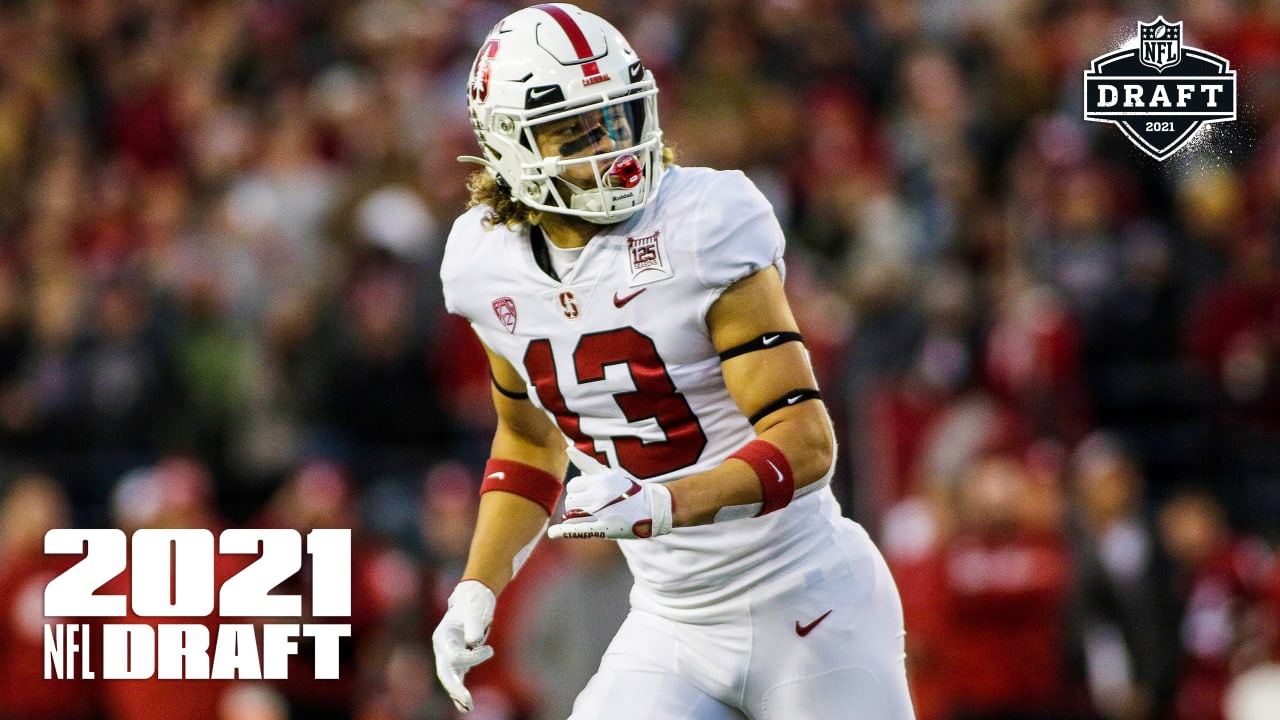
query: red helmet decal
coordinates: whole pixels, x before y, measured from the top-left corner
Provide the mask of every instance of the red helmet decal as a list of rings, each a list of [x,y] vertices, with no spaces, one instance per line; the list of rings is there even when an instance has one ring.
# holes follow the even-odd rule
[[[478,54],[472,70],[469,90],[473,101],[482,102],[486,99],[490,77],[492,60],[498,52],[499,42],[497,38],[492,38],[487,41]]]
[[[540,4],[533,7],[546,13],[552,17],[565,33],[577,54],[580,61],[590,60],[593,55],[593,51],[582,29],[564,9],[551,4]],[[585,80],[601,75],[598,63],[594,61],[582,62],[582,70]],[[606,76],[595,82],[607,80]]]

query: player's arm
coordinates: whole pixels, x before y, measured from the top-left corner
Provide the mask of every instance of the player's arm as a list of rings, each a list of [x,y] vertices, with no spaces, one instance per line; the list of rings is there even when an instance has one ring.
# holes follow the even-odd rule
[[[548,476],[562,482],[567,466],[564,440],[556,426],[528,400],[524,381],[509,363],[486,347],[493,380],[492,395],[497,414],[497,423],[479,507],[479,512],[464,576],[484,583],[497,595],[513,577],[517,558],[541,533],[555,500],[548,492],[560,490],[545,485]],[[543,477],[528,475],[521,477],[522,467],[541,473]]]
[[[551,537],[628,539],[655,537],[678,527],[762,515],[785,507],[799,490],[819,481],[830,471],[834,456],[834,440],[830,422],[818,395],[816,383],[775,267],[771,266],[731,285],[714,303],[707,316],[711,337],[720,355],[724,380],[735,403],[752,422],[757,436],[715,468],[667,483],[638,483],[625,472],[601,466],[585,454],[573,456],[583,474],[569,483],[564,520],[550,528]]]
[[[774,471],[789,472],[785,480],[798,490],[821,479],[829,472],[834,459],[834,437],[825,406],[817,396],[817,386],[808,357],[799,335],[777,269],[771,265],[731,285],[709,309],[707,321],[715,347],[722,355],[722,370],[727,389],[742,412],[753,421],[758,440],[716,468],[668,483],[674,502],[674,527],[711,523],[722,508],[766,502],[764,484],[775,481]],[[773,452],[786,458],[784,464]]]
[[[468,670],[493,655],[492,648],[484,644],[493,616],[497,595],[505,588],[540,536],[557,501],[567,464],[564,446],[557,429],[527,398],[524,382],[512,366],[486,347],[493,379],[493,395],[498,421],[482,488],[477,521],[463,578],[450,595],[447,611],[432,636],[437,675],[448,694],[460,712],[472,709],[472,696],[463,683]]]

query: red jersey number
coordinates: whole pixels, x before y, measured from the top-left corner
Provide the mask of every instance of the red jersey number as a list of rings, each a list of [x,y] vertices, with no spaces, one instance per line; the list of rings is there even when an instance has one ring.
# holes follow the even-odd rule
[[[706,436],[687,400],[676,388],[651,338],[630,327],[582,336],[573,354],[575,376],[580,385],[605,379],[605,367],[618,364],[626,365],[635,385],[635,390],[616,393],[612,396],[626,420],[632,424],[652,418],[664,432],[666,440],[647,442],[635,436],[611,437],[620,467],[638,478],[650,478],[688,467],[697,461],[706,445]],[[525,354],[524,363],[541,402],[554,416],[561,430],[581,450],[606,463],[606,457],[595,450],[594,440],[581,430],[579,415],[568,408],[560,388],[549,340],[542,339],[531,342]]]

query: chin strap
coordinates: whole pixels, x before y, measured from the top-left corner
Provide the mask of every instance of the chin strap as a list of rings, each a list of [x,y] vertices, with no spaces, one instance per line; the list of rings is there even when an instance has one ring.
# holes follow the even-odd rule
[[[562,180],[562,186],[568,189],[570,196],[568,201],[570,209],[594,213],[609,212],[606,217],[584,217],[583,219],[596,224],[608,225],[623,221],[635,214],[636,208],[622,209],[615,211],[605,209],[609,195],[628,192],[631,188],[599,188],[591,190],[583,189]],[[507,184],[494,163],[486,158],[468,155],[456,156],[458,162],[478,164],[488,170],[504,188]],[[559,155],[544,159],[546,179],[554,180],[558,178]],[[554,208],[547,212],[558,212]],[[637,179],[632,185],[639,184]],[[610,171],[615,169],[611,164]]]
[[[583,189],[568,183],[564,183],[570,190],[569,207],[575,210],[597,213],[605,212],[610,213],[604,217],[583,217],[584,220],[597,224],[613,224],[627,219],[637,212],[637,208],[632,207],[616,210],[605,208],[606,204],[611,204],[609,195],[629,191],[609,188]]]

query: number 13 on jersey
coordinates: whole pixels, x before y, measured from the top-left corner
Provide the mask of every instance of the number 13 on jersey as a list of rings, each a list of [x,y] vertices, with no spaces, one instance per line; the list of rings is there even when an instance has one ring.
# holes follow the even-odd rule
[[[696,463],[707,443],[706,435],[688,401],[677,389],[651,338],[631,326],[607,331],[585,334],[579,340],[572,355],[574,378],[579,385],[604,381],[606,366],[625,365],[634,384],[634,390],[613,393],[613,399],[623,418],[633,424],[652,419],[661,430],[665,439],[647,442],[632,436],[611,437],[620,467],[638,478],[650,478],[679,470]],[[581,416],[569,407],[561,388],[549,339],[536,339],[528,345],[523,359],[526,370],[543,406],[553,414],[560,429],[579,449],[608,465],[607,458],[598,451],[593,438],[582,430]]]

